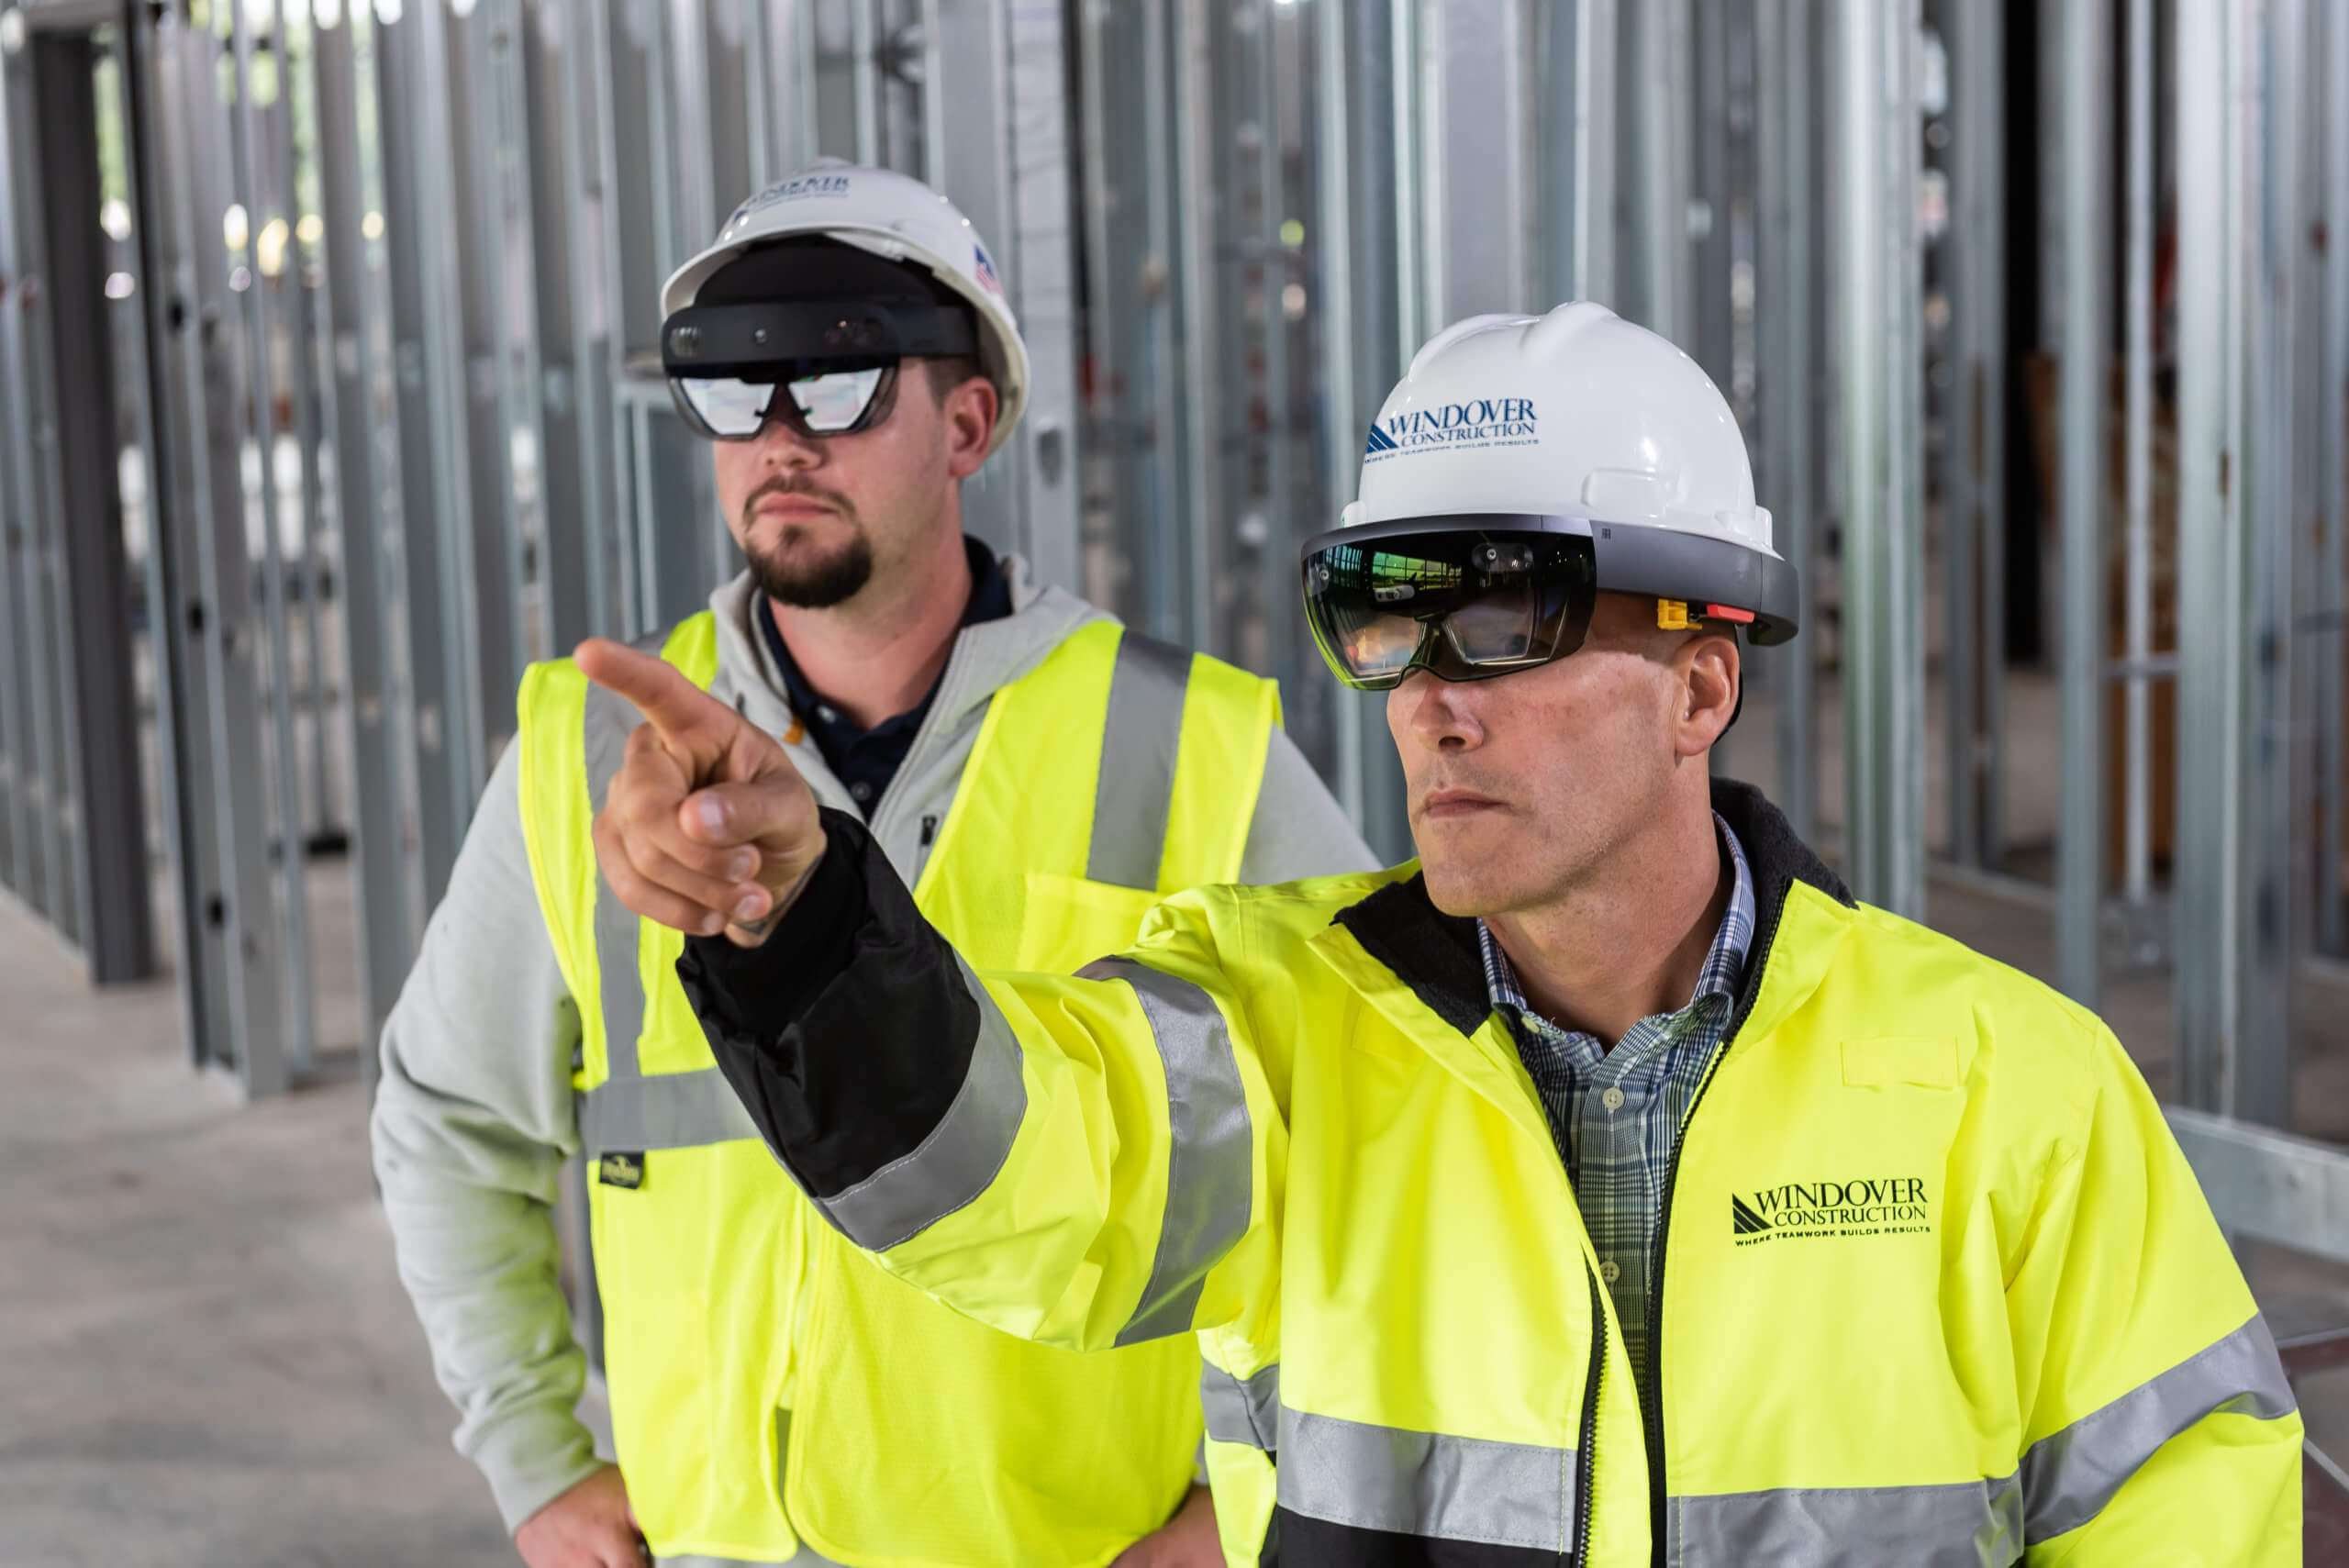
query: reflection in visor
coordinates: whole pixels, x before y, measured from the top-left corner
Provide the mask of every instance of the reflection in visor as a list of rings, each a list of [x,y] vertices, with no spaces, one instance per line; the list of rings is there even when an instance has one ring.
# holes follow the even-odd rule
[[[801,376],[788,383],[792,399],[807,428],[814,433],[840,433],[852,428],[862,419],[879,391],[885,366]]]
[[[804,433],[818,436],[854,433],[885,412],[895,361],[821,370],[784,378],[790,402],[779,409],[777,383],[727,377],[670,377],[670,383],[682,413],[702,434],[722,439],[749,440],[760,436],[772,414],[791,417]]]
[[[1493,588],[1456,607],[1444,620],[1444,632],[1456,651],[1473,665],[1524,661],[1533,654],[1537,620],[1536,595],[1529,584]]]
[[[1373,677],[1399,673],[1410,663],[1427,632],[1418,618],[1400,606],[1414,606],[1428,594],[1457,587],[1461,574],[1458,566],[1387,551],[1341,545],[1325,551],[1313,567],[1323,587],[1325,612],[1343,661],[1357,674]]]
[[[672,385],[707,434],[728,439],[747,439],[757,434],[763,425],[766,410],[775,391],[772,384],[751,383],[733,378],[673,378]]]
[[[1318,549],[1305,562],[1308,620],[1329,661],[1349,684],[1373,689],[1394,686],[1414,667],[1424,667],[1446,681],[1486,678],[1573,653],[1581,645],[1595,597],[1592,548],[1587,537],[1553,535],[1535,538],[1453,533],[1395,537],[1355,543],[1333,540]]]

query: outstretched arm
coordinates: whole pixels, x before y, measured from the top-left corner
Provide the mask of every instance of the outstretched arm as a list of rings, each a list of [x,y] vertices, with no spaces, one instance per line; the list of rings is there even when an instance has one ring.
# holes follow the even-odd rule
[[[920,1287],[1003,1330],[1081,1349],[1135,1341],[1230,1319],[1253,1282],[1269,1279],[1268,1183],[1286,1150],[1278,1108],[1194,896],[1160,908],[1136,951],[1071,978],[1020,975],[981,982],[927,920],[859,821],[817,808],[777,745],[721,704],[608,646],[579,659],[586,673],[634,701],[649,719],[610,789],[596,838],[607,876],[631,908],[693,934],[679,968],[721,1067],[780,1160],[837,1229]],[[753,889],[738,874],[751,851]]]

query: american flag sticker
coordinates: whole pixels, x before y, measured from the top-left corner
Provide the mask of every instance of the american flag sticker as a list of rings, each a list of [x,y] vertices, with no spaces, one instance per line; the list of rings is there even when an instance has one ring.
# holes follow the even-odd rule
[[[975,275],[980,284],[992,293],[1001,296],[1003,290],[999,279],[983,246],[974,245],[974,268]]]

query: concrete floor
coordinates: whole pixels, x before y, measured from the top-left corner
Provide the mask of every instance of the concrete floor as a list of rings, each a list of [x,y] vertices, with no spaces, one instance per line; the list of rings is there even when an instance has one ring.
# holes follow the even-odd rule
[[[481,1480],[448,1444],[452,1415],[432,1381],[425,1347],[395,1274],[365,1158],[364,1106],[356,1078],[249,1106],[232,1082],[191,1071],[180,1051],[176,996],[169,982],[95,994],[83,983],[78,961],[13,906],[0,911],[0,1185],[11,1197],[0,1209],[0,1564],[290,1568],[507,1568],[517,1562]]]

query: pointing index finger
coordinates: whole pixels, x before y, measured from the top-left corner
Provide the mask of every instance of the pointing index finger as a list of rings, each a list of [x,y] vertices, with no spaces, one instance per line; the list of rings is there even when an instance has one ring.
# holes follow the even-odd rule
[[[579,645],[573,655],[576,665],[592,682],[631,702],[663,739],[682,739],[707,728],[712,720],[732,720],[735,714],[663,660],[606,639],[593,637]]]

